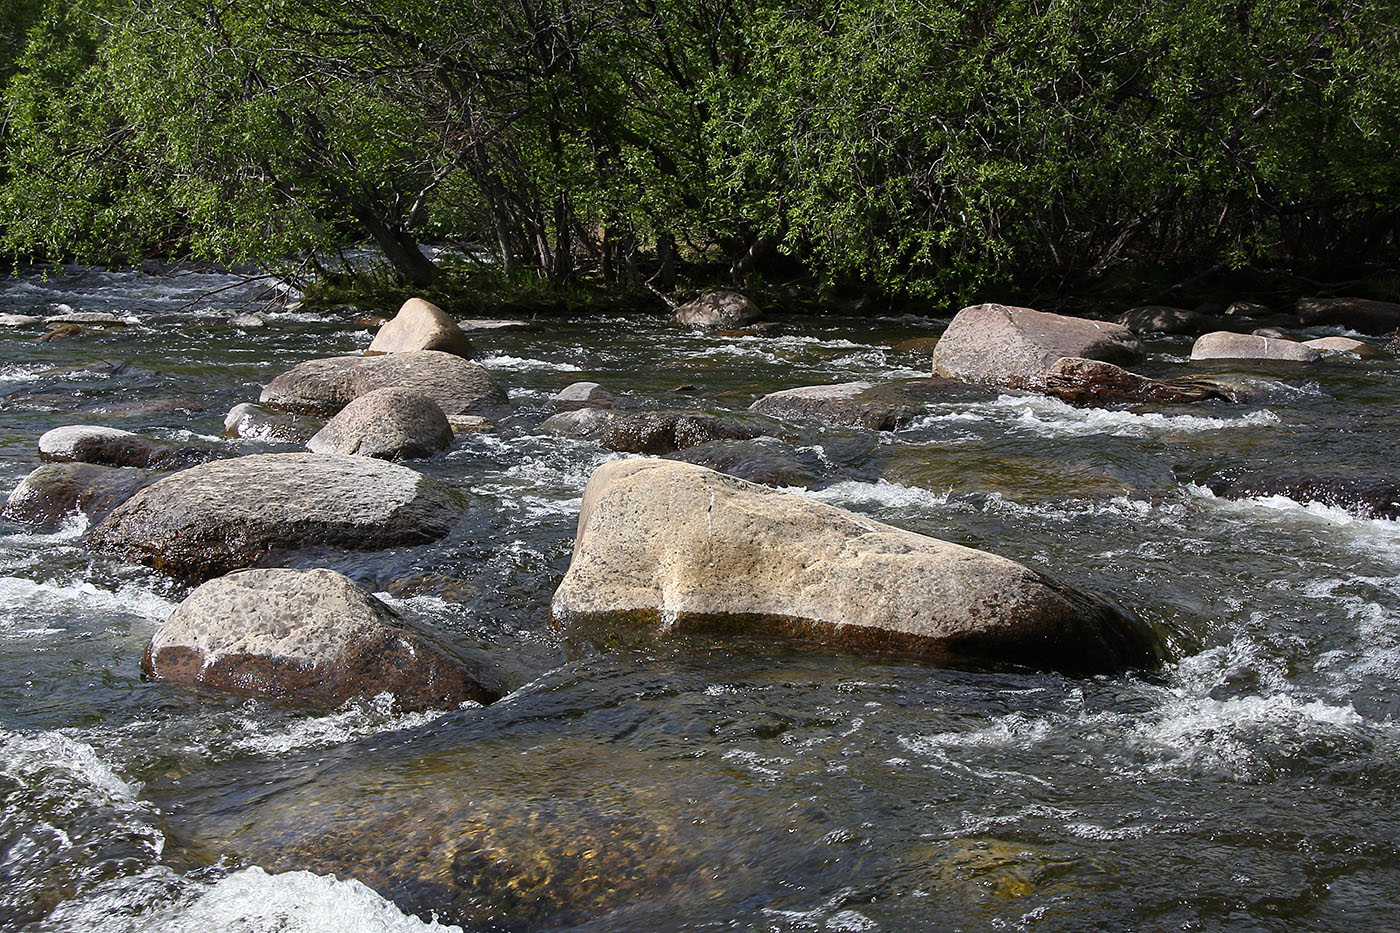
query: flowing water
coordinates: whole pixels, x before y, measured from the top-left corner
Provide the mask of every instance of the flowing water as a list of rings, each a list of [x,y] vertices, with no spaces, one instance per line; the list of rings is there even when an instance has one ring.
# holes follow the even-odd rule
[[[491,433],[459,437],[448,454],[413,465],[471,494],[471,516],[440,543],[371,554],[313,553],[302,561],[342,570],[494,671],[508,696],[489,707],[401,715],[382,697],[315,712],[143,681],[138,664],[151,634],[188,590],[159,574],[89,554],[80,515],[52,534],[0,526],[0,927],[52,930],[686,930],[853,931],[945,929],[1260,930],[1400,928],[1400,523],[1275,496],[1230,502],[1211,495],[1204,481],[1231,468],[1393,478],[1400,432],[1398,362],[1335,359],[1307,369],[1237,370],[1255,401],[1179,408],[1081,409],[1018,392],[980,401],[939,402],[896,433],[786,425],[772,444],[812,474],[808,495],[903,527],[1007,555],[1117,601],[1170,632],[1171,659],[1161,670],[1085,679],[696,643],[614,651],[564,642],[548,627],[547,604],[568,563],[581,491],[593,468],[613,455],[592,442],[539,434],[549,395],[574,380],[594,379],[634,404],[740,412],[760,394],[797,385],[922,377],[927,362],[886,349],[905,337],[937,335],[947,317],[790,320],[777,337],[718,337],[680,331],[648,316],[547,320],[539,331],[477,334],[478,358],[508,389],[516,410]],[[36,437],[63,423],[105,424],[217,447],[225,456],[292,448],[219,437],[224,413],[297,361],[364,349],[372,335],[345,314],[283,311],[278,290],[218,274],[151,270],[0,281],[0,312],[119,311],[126,325],[44,343],[39,326],[0,329],[0,483],[10,489],[37,464]],[[1188,340],[1151,342],[1147,372],[1184,372]],[[267,326],[235,328],[233,316],[262,308]]]

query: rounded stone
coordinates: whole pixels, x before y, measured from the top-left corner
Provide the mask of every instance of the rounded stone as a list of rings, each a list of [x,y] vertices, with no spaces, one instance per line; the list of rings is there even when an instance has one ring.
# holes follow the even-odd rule
[[[357,356],[332,357],[307,361],[276,377],[262,391],[259,402],[286,409],[314,413],[334,413],[361,395],[381,388],[406,388],[431,398],[447,414],[473,414],[504,406],[508,403],[505,393],[487,370],[456,355],[434,350],[420,350],[365,357]]]
[[[608,422],[601,435],[602,445],[609,450],[660,455],[721,439],[749,439],[757,434],[742,424],[696,412],[654,411],[614,417]]]
[[[1218,319],[1197,311],[1168,306],[1149,305],[1132,308],[1119,318],[1118,323],[1137,333],[1197,336],[1220,328],[1221,323]]]
[[[494,696],[473,679],[459,659],[405,623],[395,612],[344,576],[328,569],[266,569],[241,571],[206,582],[188,596],[154,635],[143,664],[148,674],[158,679],[281,701],[333,705],[353,697],[392,693],[399,708],[409,710],[459,705],[464,701],[489,702]]]
[[[369,458],[327,454],[284,453],[255,455],[203,464],[168,476],[142,489],[105,518],[91,534],[90,545],[99,553],[147,565],[183,580],[204,580],[244,567],[275,562],[277,552],[319,546],[372,550],[425,543],[444,536],[464,512],[465,500],[451,488],[405,467]]]
[[[760,311],[749,299],[740,293],[729,290],[716,290],[705,294],[675,309],[671,319],[672,324],[710,329],[733,329],[757,321]]]
[[[450,446],[453,438],[453,430],[441,408],[431,399],[407,389],[387,388],[367,393],[354,399],[308,441],[307,446],[312,452],[354,455],[390,460],[400,460],[427,457]]]
[[[1191,361],[1222,360],[1248,360],[1268,362],[1312,363],[1321,359],[1322,355],[1318,350],[1294,341],[1281,338],[1219,331],[1203,335],[1193,345],[1190,357]]]
[[[198,448],[178,445],[146,437],[132,432],[104,426],[84,425],[70,425],[51,429],[39,438],[38,447],[40,459],[52,462],[82,462],[119,467],[141,467],[174,466],[203,460],[210,454]]]
[[[1008,559],[906,531],[807,498],[759,486],[700,467],[665,460],[633,459],[606,463],[595,472],[584,493],[572,563],[550,605],[555,624],[571,632],[608,638],[692,633],[753,638],[873,654],[909,655],[942,661],[999,662],[1078,673],[1102,672],[1152,663],[1161,656],[1160,640],[1150,628],[1100,600]]]
[[[1069,356],[1126,365],[1142,359],[1142,345],[1134,333],[1121,325],[996,304],[983,304],[962,309],[954,318],[936,347],[933,359],[933,375],[973,383],[1037,390],[1044,386],[1047,373],[1056,360]]]
[[[455,320],[436,305],[419,298],[409,298],[401,307],[396,316],[382,325],[367,350],[367,354],[383,354],[424,350],[435,350],[462,356],[468,355],[472,348],[470,342]]]
[[[48,463],[31,472],[11,492],[0,516],[7,520],[44,529],[57,526],[68,516],[80,512],[87,515],[90,521],[97,522],[153,479],[153,474],[142,469],[120,468],[81,462]]]
[[[229,410],[224,420],[223,436],[276,443],[305,443],[321,426],[319,421],[290,413],[273,411],[251,403],[240,403]]]
[[[616,397],[596,382],[575,382],[561,390],[549,399],[556,412],[571,411],[589,407],[600,408],[613,408],[617,403]]]
[[[840,384],[797,387],[768,394],[752,403],[749,410],[777,418],[799,420],[812,420],[831,425],[858,427],[886,431],[896,429],[911,420],[919,411],[917,407],[892,403],[872,397],[869,392],[876,387],[873,383],[860,381]]]

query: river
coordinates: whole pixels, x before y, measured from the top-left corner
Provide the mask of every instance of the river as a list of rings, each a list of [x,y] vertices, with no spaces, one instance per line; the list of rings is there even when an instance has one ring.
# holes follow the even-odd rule
[[[1124,605],[1170,633],[1171,660],[1159,670],[1086,678],[809,654],[757,646],[668,644],[614,651],[562,641],[549,627],[547,605],[569,562],[581,492],[593,468],[618,453],[536,431],[555,390],[592,379],[633,404],[735,412],[766,392],[808,384],[924,377],[928,360],[891,352],[893,342],[940,333],[955,307],[920,317],[782,319],[777,337],[720,337],[678,330],[651,316],[545,319],[536,330],[474,333],[478,360],[507,388],[515,410],[491,433],[460,436],[448,453],[411,465],[471,494],[470,516],[442,542],[386,552],[306,554],[304,563],[340,569],[492,669],[508,695],[490,706],[401,715],[380,697],[322,712],[207,694],[142,679],[139,662],[152,633],[188,590],[155,572],[89,554],[80,516],[49,534],[0,525],[0,926],[36,930],[760,930],[767,931],[1396,929],[1400,923],[1400,523],[1276,496],[1228,501],[1210,493],[1206,480],[1231,469],[1394,478],[1400,437],[1400,362],[1338,358],[1297,370],[1214,366],[1252,386],[1251,403],[1088,410],[1016,391],[981,401],[940,402],[894,433],[791,424],[782,440],[816,477],[804,494],[902,527],[1009,556]],[[373,334],[344,314],[285,310],[280,289],[216,272],[78,270],[0,280],[0,313],[117,312],[125,325],[44,343],[42,326],[0,328],[0,485],[9,490],[38,465],[37,436],[58,425],[96,423],[217,447],[224,456],[295,448],[219,437],[225,412],[300,360],[363,350]],[[1148,374],[1186,372],[1188,338],[1149,340]],[[246,312],[263,313],[265,327],[232,326]]]

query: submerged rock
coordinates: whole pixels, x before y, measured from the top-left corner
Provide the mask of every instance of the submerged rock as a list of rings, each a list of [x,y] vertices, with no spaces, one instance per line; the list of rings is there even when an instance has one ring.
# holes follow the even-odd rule
[[[1302,504],[1317,503],[1368,517],[1392,519],[1400,518],[1400,481],[1392,478],[1344,476],[1320,474],[1288,473],[1265,475],[1255,473],[1232,472],[1205,480],[1204,485],[1216,496],[1234,500],[1275,496],[1283,496]]]
[[[603,430],[602,443],[607,449],[629,453],[665,454],[721,439],[748,439],[756,436],[756,432],[739,423],[693,412],[658,411],[626,415],[620,415],[612,419]]]
[[[1132,308],[1118,319],[1118,323],[1138,334],[1158,334],[1196,336],[1221,328],[1221,320],[1197,311],[1174,307],[1157,305],[1149,305]]]
[[[1372,345],[1362,341],[1340,336],[1333,336],[1307,340],[1302,343],[1306,346],[1328,355],[1348,355],[1360,358],[1373,358],[1385,355],[1382,350]]]
[[[675,309],[671,319],[673,324],[711,329],[733,329],[757,321],[760,310],[747,298],[738,292],[727,290],[717,290],[705,294]]]
[[[94,531],[89,542],[96,552],[147,565],[187,581],[203,580],[270,560],[275,552],[323,545],[364,551],[425,543],[445,535],[465,511],[464,499],[450,488],[407,468],[366,457],[287,453],[254,455],[204,464],[168,476],[141,490],[110,514]]]
[[[307,361],[274,378],[261,393],[260,402],[289,410],[313,413],[334,413],[361,395],[382,388],[410,389],[435,401],[446,414],[480,413],[507,404],[507,396],[487,370],[455,355],[435,350],[420,350],[369,357],[343,356]]]
[[[7,520],[45,530],[58,526],[68,516],[81,512],[96,523],[159,475],[142,469],[113,467],[81,462],[46,463],[32,472],[11,492],[0,516]]]
[[[1317,350],[1283,338],[1241,334],[1221,331],[1201,336],[1193,346],[1190,357],[1192,361],[1219,360],[1251,360],[1268,362],[1312,363],[1322,358]]]
[[[83,462],[118,467],[151,467],[185,465],[209,458],[210,452],[193,446],[179,445],[146,437],[132,432],[103,426],[83,425],[70,425],[51,429],[40,437],[38,444],[40,459],[52,462]]]
[[[1303,326],[1333,325],[1340,326],[1368,334],[1383,334],[1400,327],[1400,303],[1349,297],[1333,298],[1307,298],[1299,300],[1296,307],[1298,321]]]
[[[330,570],[243,570],[202,584],[181,603],[153,638],[142,666],[154,678],[281,701],[333,705],[353,697],[391,693],[402,710],[460,705],[465,700],[488,703],[495,697],[472,677],[459,659],[409,627],[395,612],[341,574]]]
[[[758,438],[747,440],[723,440],[711,442],[668,454],[666,458],[703,466],[750,482],[773,487],[809,487],[815,485],[819,478],[817,471],[801,462],[800,455],[790,446],[774,438]]]
[[[869,392],[876,386],[869,382],[853,382],[840,384],[798,387],[771,393],[753,402],[749,410],[777,418],[819,421],[826,424],[866,428],[874,430],[893,430],[905,424],[921,412],[919,408],[876,399]]]
[[[322,427],[321,421],[285,412],[278,412],[250,403],[240,403],[229,410],[224,420],[223,436],[278,443],[304,443]]]
[[[908,338],[895,344],[891,348],[891,352],[916,356],[933,357],[939,338],[931,337]]]
[[[443,412],[433,400],[408,389],[387,388],[373,391],[356,398],[330,420],[306,445],[311,452],[356,455],[389,460],[415,459],[429,456],[450,446],[454,432]]]
[[[1160,655],[1159,641],[1147,627],[1107,604],[1008,559],[902,530],[813,500],[759,486],[689,464],[641,459],[607,462],[594,473],[584,494],[572,563],[550,606],[555,623],[573,633],[618,636],[693,632],[813,644],[863,653],[912,655],[943,661],[1005,662],[1084,674],[1153,663]]]
[[[462,356],[471,354],[471,343],[453,318],[435,305],[420,298],[409,298],[401,307],[396,316],[382,325],[367,350],[367,354],[383,354],[424,350],[435,350]]]
[[[1147,378],[1105,362],[1075,358],[1062,358],[1055,363],[1047,374],[1044,392],[1074,405],[1099,405],[1115,402],[1148,402],[1172,404],[1194,403],[1209,399],[1238,400],[1220,387],[1201,383],[1169,382]]]
[[[1117,324],[1076,318],[997,304],[983,304],[962,309],[953,319],[934,352],[933,375],[973,383],[1037,390],[1043,387],[1050,367],[1060,358],[1075,357],[1120,364],[1134,363],[1143,357],[1141,342],[1129,329]]]

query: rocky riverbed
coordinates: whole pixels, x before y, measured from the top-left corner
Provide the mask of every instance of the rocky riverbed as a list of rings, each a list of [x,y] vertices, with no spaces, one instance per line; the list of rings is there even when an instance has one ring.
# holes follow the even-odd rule
[[[47,459],[58,513],[38,523],[34,496],[0,528],[0,924],[41,929],[324,928],[330,922],[386,928],[889,930],[924,928],[1285,929],[1386,924],[1399,875],[1400,525],[1396,525],[1397,360],[1381,348],[1385,308],[1367,304],[1353,321],[1331,304],[1202,318],[1164,308],[1123,315],[1131,340],[1104,323],[1111,358],[1016,309],[978,312],[977,328],[1014,324],[1015,370],[998,376],[995,355],[929,347],[958,308],[931,308],[927,317],[725,320],[726,332],[649,316],[545,320],[525,328],[479,327],[428,350],[436,375],[418,380],[453,431],[445,447],[381,445],[385,415],[352,418],[352,444],[367,434],[398,463],[305,449],[332,409],[377,388],[401,352],[363,357],[376,334],[350,314],[288,311],[284,293],[220,275],[76,272],[4,282],[0,306],[0,481],[14,490]],[[198,582],[251,562],[325,574],[367,620],[302,638],[358,658],[405,652],[469,673],[470,691],[398,703],[393,689],[347,699],[262,693],[229,667],[252,643],[188,630],[208,603],[176,611]],[[960,560],[975,551],[997,556],[996,568],[1109,607],[1152,646],[1089,675],[1023,647],[1010,654],[832,635],[832,614],[882,604],[890,627],[904,608],[951,604],[913,560]],[[621,559],[652,604],[582,592],[575,543],[581,509],[596,546],[644,520],[665,531]],[[590,477],[633,475],[638,454],[686,461],[640,468],[677,492],[672,504],[584,491]],[[236,673],[194,687],[159,678],[172,614],[194,646],[167,653],[180,667]],[[305,585],[234,573],[240,607],[268,592],[294,602]],[[367,362],[310,366],[335,401],[299,400],[282,375],[337,357]],[[583,607],[610,606],[612,635],[574,626]],[[1248,335],[1255,360],[1227,348],[1220,329]],[[139,467],[66,462],[97,449]],[[288,637],[264,606],[260,646]],[[51,430],[74,424],[104,428],[92,441]],[[201,508],[238,521],[204,524]],[[702,480],[710,467],[744,480]]]

